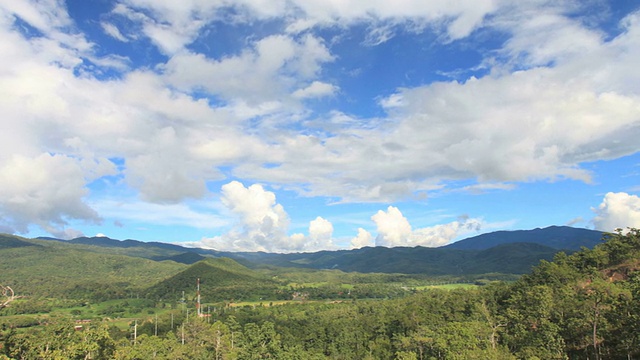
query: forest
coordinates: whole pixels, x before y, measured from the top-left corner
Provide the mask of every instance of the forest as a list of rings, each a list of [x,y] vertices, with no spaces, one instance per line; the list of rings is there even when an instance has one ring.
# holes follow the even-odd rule
[[[560,251],[551,261],[543,260],[528,273],[512,281],[484,280],[468,286],[421,286],[426,279],[399,274],[367,274],[272,269],[258,273],[231,260],[207,259],[186,268],[167,262],[158,263],[145,274],[119,274],[117,268],[124,269],[128,265],[118,262],[106,264],[113,270],[107,274],[96,264],[95,284],[106,284],[99,296],[91,295],[91,287],[85,283],[69,284],[58,290],[31,277],[32,288],[48,295],[40,297],[31,294],[13,301],[0,311],[0,359],[422,359],[640,359],[640,229],[628,229],[605,235],[603,243],[568,254]],[[194,291],[173,290],[181,284],[192,290],[194,277],[201,277],[205,302],[198,309]],[[151,274],[164,274],[164,281],[140,290]],[[75,253],[78,266],[83,266],[83,253]],[[332,282],[336,277],[343,280],[342,286]],[[116,261],[101,255],[102,262]],[[295,290],[297,299],[292,299],[290,290]]]

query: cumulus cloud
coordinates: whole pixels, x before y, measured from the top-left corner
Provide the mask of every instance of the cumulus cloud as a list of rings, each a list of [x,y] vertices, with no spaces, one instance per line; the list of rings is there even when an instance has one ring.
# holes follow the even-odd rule
[[[281,205],[276,202],[276,198],[274,192],[266,191],[261,185],[255,184],[246,188],[240,182],[234,181],[227,184],[222,187],[222,203],[229,208],[232,213],[238,215],[243,229],[243,233],[262,248],[267,249],[279,242],[286,236],[286,231],[289,225],[289,220],[288,216]]]
[[[333,231],[333,225],[327,220],[321,217],[317,217],[316,219],[310,222],[309,229],[309,239],[311,240],[307,247],[317,249],[330,249],[334,247],[332,239]]]
[[[299,252],[308,251],[333,250],[338,248],[333,238],[334,227],[330,221],[319,216],[309,222],[308,235],[300,233],[288,235],[289,217],[282,205],[278,203],[274,193],[266,190],[260,185],[256,184],[246,187],[240,182],[234,181],[222,186],[222,202],[238,219],[236,226],[225,234],[211,238],[202,239],[199,245],[219,250],[235,251]],[[388,247],[405,246],[422,246],[435,247],[444,245],[463,235],[479,231],[483,224],[482,220],[462,215],[454,222],[413,230],[407,218],[395,207],[389,206],[386,211],[380,210],[370,218],[376,225],[378,234],[374,241],[372,234],[363,228],[358,228],[358,233],[350,242],[350,248],[359,248],[367,246],[384,246]]]
[[[77,76],[75,72],[82,72],[83,53],[53,38],[25,36],[13,30],[12,23],[0,22],[0,48],[2,52],[0,79],[0,106],[3,110],[3,126],[6,131],[0,132],[0,167],[3,172],[2,197],[3,229],[8,232],[25,232],[32,223],[59,237],[73,237],[67,225],[68,220],[98,221],[100,217],[85,201],[90,194],[88,184],[104,176],[123,175],[126,183],[139,190],[142,198],[152,202],[175,202],[186,197],[201,197],[205,194],[204,181],[219,178],[214,164],[229,161],[224,149],[200,151],[221,138],[233,142],[243,135],[225,125],[231,115],[211,109],[205,101],[195,100],[188,96],[167,91],[156,76],[148,72],[134,72],[119,80],[101,81],[90,76]],[[122,159],[123,166],[119,169],[108,158]],[[242,149],[250,149],[255,140],[247,138]],[[35,23],[31,25],[56,30],[57,22],[48,27]],[[244,152],[234,151],[230,156],[245,156]]]
[[[378,234],[375,240],[377,246],[393,247],[398,246],[417,246],[436,247],[445,245],[452,241],[461,235],[476,232],[480,230],[482,226],[482,220],[463,216],[451,223],[438,225],[431,227],[421,228],[413,230],[407,218],[402,214],[398,208],[389,206],[386,212],[381,210],[370,218],[376,223]]]
[[[85,179],[84,172],[77,160],[63,155],[41,154],[33,158],[15,155],[0,165],[0,226],[7,232],[27,233],[30,224],[36,224],[52,234],[65,238],[79,234],[76,230],[67,228],[69,219],[78,219],[98,223],[102,220],[96,211],[84,203],[84,198],[88,195],[88,190],[85,186]]]
[[[265,190],[260,184],[254,184],[247,187],[236,180],[222,186],[222,202],[238,219],[237,225],[230,231],[220,236],[201,240],[204,245],[218,250],[247,251],[287,252],[298,251],[313,251],[335,248],[332,237],[333,231],[333,225],[326,219],[319,217],[309,223],[309,235],[299,234],[288,235],[290,220],[288,215],[281,204],[277,203],[275,193]]]
[[[383,246],[392,247],[407,244],[409,238],[412,232],[411,225],[397,207],[389,206],[386,212],[381,210],[370,218],[376,223],[378,234],[375,242],[377,246]]]
[[[640,199],[637,195],[633,195],[622,192],[616,193],[610,192],[606,194],[601,203],[597,208],[591,208],[595,215],[592,221],[596,229],[608,232],[612,232],[618,228],[625,229],[629,227],[636,228],[640,228]]]
[[[446,224],[442,224],[430,227],[417,229],[413,232],[409,240],[409,244],[431,247],[436,247],[443,246],[453,241],[461,236],[476,233],[482,229],[483,223],[482,219],[470,218],[466,216],[462,216],[457,220]]]
[[[358,228],[358,232],[357,236],[352,239],[350,243],[352,249],[355,249],[364,247],[369,246],[373,246],[374,244],[373,238],[370,232],[362,228]]]

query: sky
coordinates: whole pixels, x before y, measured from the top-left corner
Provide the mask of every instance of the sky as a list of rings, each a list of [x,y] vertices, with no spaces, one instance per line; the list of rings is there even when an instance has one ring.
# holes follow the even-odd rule
[[[451,0],[68,0],[0,0],[0,232],[66,239],[89,236],[158,241],[229,251],[305,252],[377,246],[439,246],[487,232],[564,225],[606,231],[640,225],[640,1]]]

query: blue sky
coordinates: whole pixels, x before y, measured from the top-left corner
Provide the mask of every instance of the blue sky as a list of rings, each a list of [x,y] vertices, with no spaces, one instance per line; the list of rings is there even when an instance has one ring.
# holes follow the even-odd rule
[[[640,4],[636,1],[451,1],[201,0],[146,0],[0,1],[0,231],[28,236],[71,238],[82,235],[170,242],[222,250],[288,252],[380,246],[439,246],[484,232],[563,225],[610,231],[618,227],[640,227],[640,142]]]

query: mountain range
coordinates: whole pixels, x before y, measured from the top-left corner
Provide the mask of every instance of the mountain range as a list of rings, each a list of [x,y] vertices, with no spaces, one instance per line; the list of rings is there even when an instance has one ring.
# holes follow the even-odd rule
[[[192,264],[207,258],[230,258],[250,268],[265,266],[289,267],[319,269],[336,269],[344,271],[369,273],[373,272],[438,275],[461,275],[491,273],[525,274],[541,260],[551,260],[558,251],[572,252],[584,247],[591,248],[602,241],[603,232],[565,226],[552,226],[545,228],[538,228],[531,230],[499,231],[468,238],[439,248],[415,247],[368,247],[350,250],[324,251],[308,253],[224,252],[198,248],[188,248],[178,245],[159,242],[144,242],[136,240],[118,240],[105,237],[81,237],[70,240],[63,240],[52,238],[37,238],[41,240],[49,240],[87,246],[94,252],[113,253],[144,258],[157,261],[169,260],[186,264]]]

